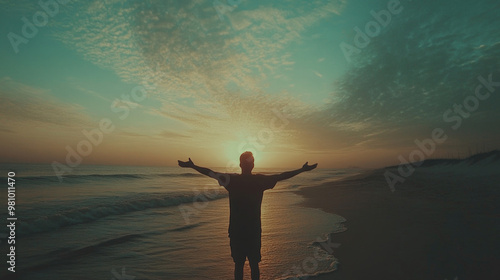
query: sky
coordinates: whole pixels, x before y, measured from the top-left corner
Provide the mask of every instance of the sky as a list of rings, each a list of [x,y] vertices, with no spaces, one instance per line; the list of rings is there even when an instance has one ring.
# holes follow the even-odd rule
[[[0,62],[0,163],[57,163],[72,169],[82,164],[97,164],[171,166],[190,157],[196,164],[217,167],[233,168],[242,152],[248,150],[254,153],[257,167],[299,167],[307,160],[325,168],[362,167],[374,168],[400,163],[401,157],[409,161],[430,158],[467,155],[474,152],[500,148],[500,70],[500,22],[498,1],[325,0],[299,1],[216,0],[150,1],[73,1],[69,0],[11,1],[0,0]]]

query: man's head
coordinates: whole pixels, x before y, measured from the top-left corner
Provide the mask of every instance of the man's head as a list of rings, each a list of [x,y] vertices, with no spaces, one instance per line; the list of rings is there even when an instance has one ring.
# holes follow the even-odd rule
[[[249,151],[243,152],[240,157],[240,165],[242,172],[242,174],[250,174],[252,170],[254,167],[254,158],[252,152]]]

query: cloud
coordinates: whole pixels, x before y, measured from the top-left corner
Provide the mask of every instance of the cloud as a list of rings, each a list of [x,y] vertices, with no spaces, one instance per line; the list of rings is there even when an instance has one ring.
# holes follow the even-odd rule
[[[178,133],[171,131],[164,130],[158,134],[161,137],[168,138],[166,139],[179,138],[188,138],[190,137],[179,133]]]
[[[451,124],[443,121],[443,114],[446,110],[453,109],[454,104],[462,104],[466,97],[474,94],[475,87],[479,85],[478,76],[488,77],[492,73],[494,82],[500,80],[500,31],[494,27],[500,24],[500,19],[489,7],[494,2],[484,3],[472,9],[467,5],[460,6],[450,2],[438,3],[425,1],[406,6],[400,17],[395,17],[388,27],[379,37],[373,38],[368,46],[362,49],[355,62],[342,78],[334,82],[334,92],[331,98],[332,102],[322,109],[302,118],[298,131],[303,131],[298,139],[313,135],[311,138],[329,139],[314,146],[319,149],[330,149],[334,147],[347,147],[352,146],[405,148],[412,147],[414,139],[428,137],[430,132],[437,127],[444,127],[449,133]],[[495,127],[500,115],[497,109],[500,104],[498,96],[493,95],[487,101],[481,102],[478,110],[468,120],[464,119],[464,123],[475,123],[476,129],[464,126],[453,136],[463,140],[464,144],[474,141],[482,141],[482,136]],[[450,6],[454,6],[454,16],[449,15]],[[434,12],[428,13],[430,5]],[[490,139],[500,139],[499,135]]]
[[[9,77],[0,78],[0,115],[2,119],[2,129],[12,131],[21,131],[30,128],[39,126],[64,127],[65,130],[92,125],[91,120],[84,112],[84,108],[78,105],[66,103],[53,97],[48,90],[36,88],[18,82]]]
[[[221,21],[210,1],[130,1],[125,3],[118,1],[93,1],[71,9],[76,12],[61,18],[61,29],[54,36],[83,55],[84,58],[102,67],[113,69],[124,81],[132,83],[146,82],[154,85],[157,100],[163,104],[162,115],[179,120],[179,111],[172,108],[170,104],[179,103],[179,99],[194,98],[201,109],[197,117],[228,119],[241,112],[248,114],[258,111],[267,77],[281,67],[293,65],[290,54],[284,51],[288,45],[300,41],[303,31],[324,19],[339,13],[345,4],[341,1],[316,1],[279,9],[264,1],[257,7],[244,2],[236,9],[226,15],[227,21]],[[231,109],[240,98],[246,101],[248,105],[236,111]],[[184,116],[181,120],[193,123],[193,118]],[[289,100],[290,96],[282,99]]]
[[[345,75],[332,83],[332,95],[328,104],[318,107],[312,106],[285,92],[275,95],[266,92],[267,82],[281,70],[295,65],[288,47],[301,42],[307,30],[328,18],[342,14],[346,1],[306,1],[283,8],[276,4],[262,1],[255,5],[243,1],[238,7],[224,15],[225,20],[221,22],[211,1],[94,1],[75,3],[79,7],[53,20],[61,20],[59,31],[54,36],[81,54],[84,58],[101,67],[114,70],[123,81],[130,83],[145,82],[155,87],[153,98],[158,105],[147,112],[185,125],[193,139],[216,139],[222,135],[230,139],[237,138],[238,131],[246,130],[246,134],[255,135],[269,124],[275,109],[288,112],[290,124],[279,136],[284,143],[297,143],[298,147],[314,146],[316,150],[348,149],[352,147],[384,146],[409,147],[415,137],[426,134],[434,127],[443,125],[442,116],[443,112],[470,94],[477,83],[477,76],[494,73],[497,78],[500,53],[498,19],[491,8],[499,5],[493,1],[486,1],[473,7],[457,5],[450,1],[406,3],[402,14],[393,17],[391,23],[354,58],[355,62]],[[486,104],[481,104],[481,110],[490,111],[494,119],[499,117],[493,109],[499,102],[492,99]],[[320,79],[325,74],[314,71]],[[486,127],[492,121],[485,121],[482,125]],[[449,11],[452,6],[454,13],[450,16]]]
[[[313,71],[314,74],[320,78],[324,77],[323,76],[322,74],[316,71]]]
[[[105,101],[110,104],[114,101],[93,90],[91,90],[87,88],[82,85],[82,82],[78,81],[78,79],[71,77],[67,79],[72,88],[81,92],[99,99]],[[139,105],[134,103],[129,105],[135,106]],[[122,102],[125,103],[125,102],[126,101]]]

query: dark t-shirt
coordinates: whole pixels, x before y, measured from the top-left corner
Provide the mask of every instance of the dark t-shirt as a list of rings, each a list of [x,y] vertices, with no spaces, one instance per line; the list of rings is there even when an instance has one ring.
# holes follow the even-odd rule
[[[277,182],[276,177],[257,174],[229,174],[229,183],[224,187],[229,191],[230,211],[229,236],[232,238],[235,237],[253,237],[260,236],[261,232],[261,205],[264,191],[273,188]]]

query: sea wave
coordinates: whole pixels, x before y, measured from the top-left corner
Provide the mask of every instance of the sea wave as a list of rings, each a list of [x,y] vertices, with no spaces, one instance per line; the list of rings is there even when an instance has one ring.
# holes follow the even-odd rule
[[[58,266],[63,263],[77,259],[93,253],[106,247],[112,246],[131,241],[143,237],[142,235],[138,234],[129,234],[117,237],[116,237],[78,248],[61,248],[48,253],[46,258],[41,258],[36,261],[29,264],[22,270],[29,271],[33,271],[45,269],[51,266]]]
[[[296,280],[315,279],[321,275],[328,274],[337,270],[339,262],[333,255],[333,248],[337,248],[341,245],[332,242],[332,237],[334,233],[340,232],[341,231],[336,231],[329,234],[327,239],[313,242],[312,246],[316,248],[315,252],[311,255],[302,260],[299,264],[294,266],[288,271],[283,274],[281,278],[275,280]]]
[[[143,195],[144,194],[138,194],[131,197],[126,197],[119,199],[114,198],[104,202],[97,204],[89,202],[74,209],[68,208],[63,211],[61,207],[52,211],[48,214],[34,216],[30,219],[24,219],[18,222],[19,226],[18,235],[23,236],[49,231],[56,230],[62,227],[91,222],[113,215],[119,215],[154,208],[177,206],[186,203],[192,203],[201,200],[207,201],[216,200],[227,196],[227,192],[223,191],[209,192],[200,199],[200,194],[167,194],[163,193]]]
[[[62,176],[63,180],[67,182],[79,182],[95,180],[113,180],[128,179],[126,180],[135,179],[153,179],[159,177],[183,177],[187,178],[196,177],[203,177],[203,175],[194,173],[161,173],[159,174],[74,174]],[[50,176],[45,175],[43,176],[18,176],[18,180],[37,182],[37,183],[44,182],[58,182],[60,181],[58,177],[54,175]]]

